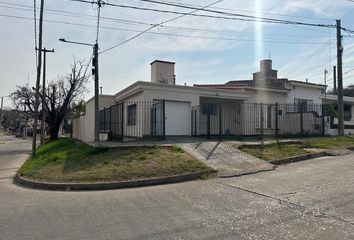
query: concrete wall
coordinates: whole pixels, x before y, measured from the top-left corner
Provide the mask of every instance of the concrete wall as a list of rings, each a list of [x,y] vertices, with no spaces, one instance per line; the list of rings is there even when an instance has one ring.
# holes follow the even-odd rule
[[[272,104],[279,103],[287,103],[288,101],[288,93],[286,92],[269,91],[257,90],[253,90],[250,92],[250,96],[247,102],[256,103],[268,103]]]
[[[293,104],[295,100],[295,99],[299,99],[310,100],[314,102],[312,103],[321,104],[322,102],[322,95],[323,97],[322,89],[320,88],[316,88],[305,86],[297,85],[293,85],[291,86],[292,90],[288,96],[288,101],[286,102]]]
[[[86,102],[86,111],[84,116],[81,116],[72,120],[73,126],[73,138],[78,139],[84,142],[93,142],[94,140],[94,128],[95,104],[94,97]],[[102,110],[114,104],[114,100],[113,96],[103,95],[101,95],[100,98],[99,108]]]

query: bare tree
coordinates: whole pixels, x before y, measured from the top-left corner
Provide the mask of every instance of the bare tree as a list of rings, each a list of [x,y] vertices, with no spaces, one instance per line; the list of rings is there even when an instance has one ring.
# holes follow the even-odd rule
[[[86,84],[88,80],[88,73],[87,75],[88,66],[82,61],[75,61],[71,66],[71,74],[59,77],[57,80],[50,82],[46,90],[46,100],[44,104],[46,111],[45,121],[48,123],[50,135],[50,139],[57,139],[58,137],[60,126],[66,116],[70,110],[70,106],[75,102],[78,101],[86,89]],[[35,112],[34,110],[35,94],[36,88],[31,88],[28,86],[17,86],[17,89],[10,95],[15,106],[21,111],[26,111],[34,117]]]

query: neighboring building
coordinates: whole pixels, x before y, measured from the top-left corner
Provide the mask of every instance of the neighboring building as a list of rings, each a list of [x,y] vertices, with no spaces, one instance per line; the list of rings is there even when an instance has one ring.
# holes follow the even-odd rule
[[[260,71],[253,74],[253,80],[230,81],[225,84],[220,84],[185,86],[176,84],[175,63],[157,60],[151,63],[151,82],[138,81],[112,96],[100,95],[100,123],[101,139],[129,139],[174,136],[226,135],[251,136],[263,134],[298,135],[320,135],[325,132],[326,124],[321,105],[324,98],[326,86],[318,84],[278,78],[278,72],[272,68],[272,60],[261,60]],[[94,141],[94,97],[86,103],[86,114],[73,119],[73,137],[89,143]]]
[[[338,121],[336,111],[337,113],[337,103],[338,99],[337,95],[327,94],[327,95],[323,97],[323,102],[326,103],[329,107],[327,111],[329,116],[327,120],[327,123],[326,134],[330,135],[334,135],[338,134]],[[354,97],[348,97],[344,96],[343,100],[344,104],[344,122],[345,134],[354,134]]]
[[[326,86],[324,85],[294,80],[289,80],[286,78],[278,78],[278,71],[272,68],[272,60],[268,59],[260,61],[260,71],[253,74],[253,80],[237,80],[228,82],[225,84],[210,84],[206,85],[200,84],[195,84],[194,87],[221,89],[231,89],[240,91],[244,91],[250,94],[248,101],[251,102],[274,103],[280,103],[299,104],[303,103],[310,104],[321,104],[325,92]]]

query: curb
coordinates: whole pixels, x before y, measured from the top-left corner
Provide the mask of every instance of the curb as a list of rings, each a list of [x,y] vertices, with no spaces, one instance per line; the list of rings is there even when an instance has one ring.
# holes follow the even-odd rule
[[[272,164],[277,165],[285,164],[297,162],[311,159],[316,158],[327,156],[328,156],[327,150],[322,152],[314,153],[292,157],[281,159],[280,159],[269,161],[268,162]]]
[[[57,191],[92,191],[107,190],[129,188],[133,188],[150,186],[167,184],[183,182],[196,180],[200,179],[204,174],[211,173],[208,171],[201,171],[201,172],[179,175],[177,175],[160,178],[145,179],[129,181],[114,182],[102,183],[52,183],[35,181],[23,178],[17,174],[14,178],[14,183],[19,186],[24,187],[35,189]]]

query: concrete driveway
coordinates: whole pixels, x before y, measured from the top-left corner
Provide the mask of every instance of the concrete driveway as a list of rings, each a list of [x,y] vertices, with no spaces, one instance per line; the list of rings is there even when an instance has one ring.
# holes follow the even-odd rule
[[[28,142],[0,136],[0,141],[5,141],[9,143],[0,147],[0,238],[5,240],[22,239],[46,240],[53,239],[227,239],[354,239],[354,155],[333,158],[329,157],[291,164],[281,167],[274,171],[234,178],[209,180],[135,189],[94,192],[51,192],[26,189],[13,185],[10,177],[14,174],[16,169],[27,156],[22,153],[29,150],[30,146]]]

